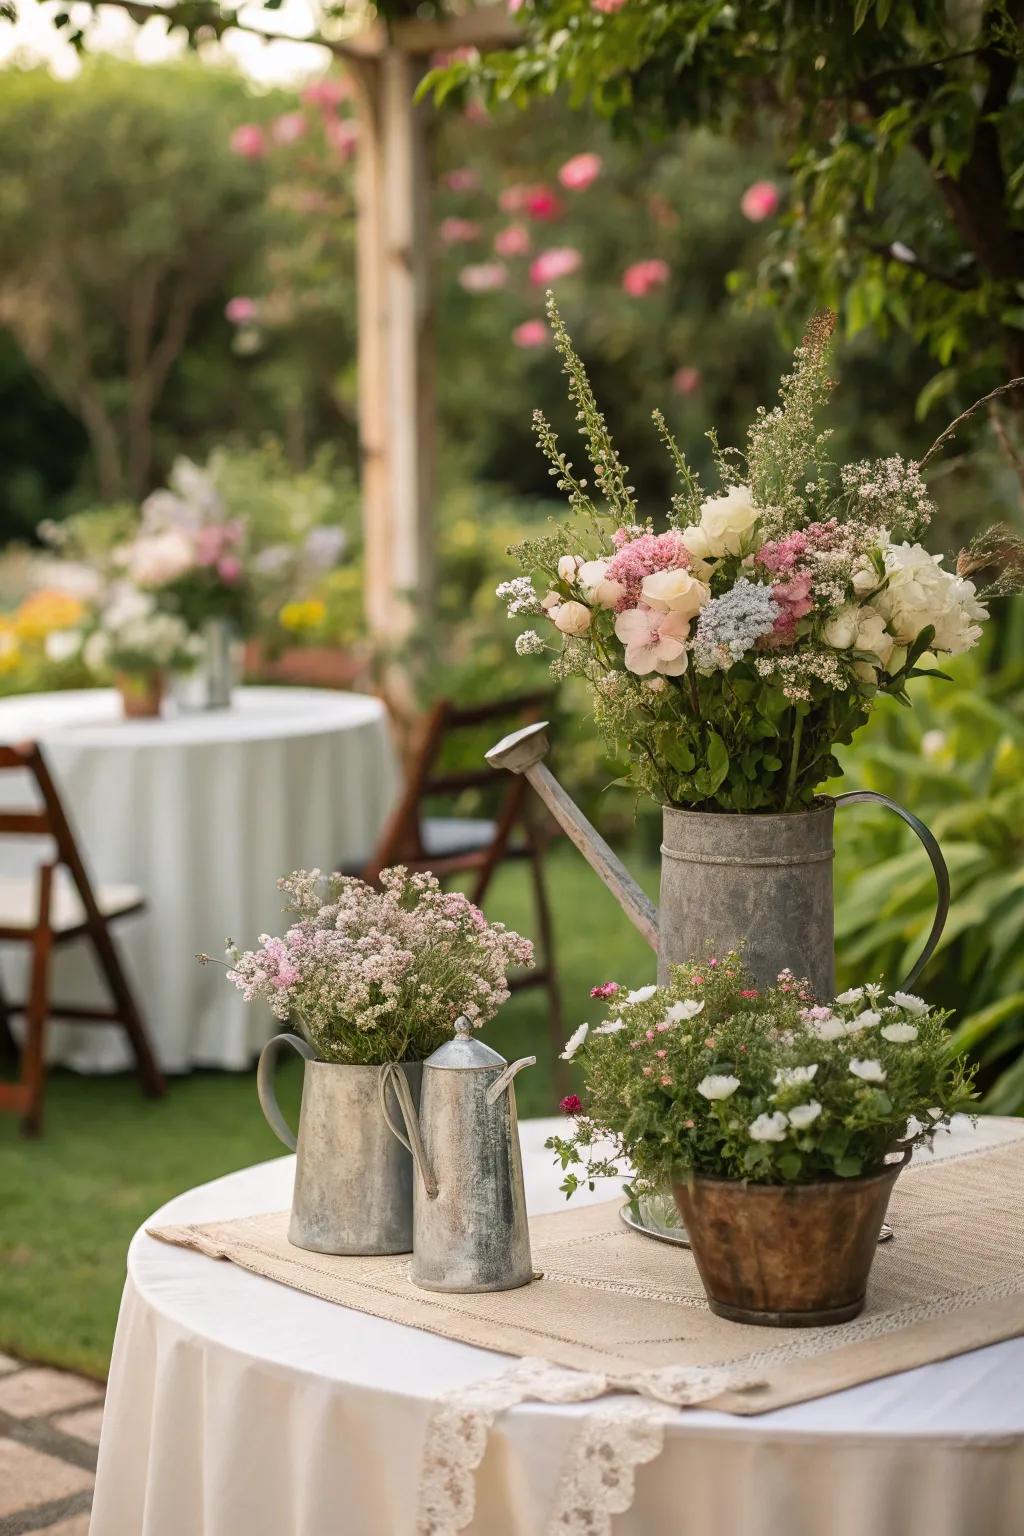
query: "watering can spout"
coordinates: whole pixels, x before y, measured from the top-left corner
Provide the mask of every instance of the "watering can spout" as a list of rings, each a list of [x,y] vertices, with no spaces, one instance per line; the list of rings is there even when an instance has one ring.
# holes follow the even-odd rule
[[[485,754],[490,767],[522,774],[559,825],[620,903],[627,915],[656,953],[659,945],[658,910],[605,840],[574,803],[543,762],[548,749],[547,722],[539,722],[527,726],[505,737]]]

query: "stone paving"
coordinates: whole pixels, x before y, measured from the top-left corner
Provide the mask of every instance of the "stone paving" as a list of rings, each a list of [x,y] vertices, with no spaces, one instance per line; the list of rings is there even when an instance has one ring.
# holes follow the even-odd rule
[[[104,1393],[100,1384],[72,1374],[22,1363],[0,1354],[0,1536],[24,1536],[38,1532],[51,1536],[87,1536]]]

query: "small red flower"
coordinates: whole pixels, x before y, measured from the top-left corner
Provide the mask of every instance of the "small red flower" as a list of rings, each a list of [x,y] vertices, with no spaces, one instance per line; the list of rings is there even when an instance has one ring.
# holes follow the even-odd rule
[[[582,1103],[580,1097],[575,1094],[569,1094],[560,1101],[560,1109],[566,1114],[576,1114],[582,1109]]]
[[[746,999],[754,999],[759,997],[759,989],[744,989],[740,991],[740,996]]]
[[[691,985],[704,985],[704,979],[701,975],[696,975],[691,978]]]

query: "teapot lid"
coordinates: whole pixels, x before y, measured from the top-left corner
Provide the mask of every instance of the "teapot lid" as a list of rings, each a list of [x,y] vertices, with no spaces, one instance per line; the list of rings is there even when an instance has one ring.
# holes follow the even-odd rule
[[[455,1021],[455,1036],[440,1046],[423,1064],[428,1067],[446,1069],[465,1069],[504,1068],[507,1064],[506,1059],[481,1040],[473,1036],[471,1022],[467,1017],[461,1016]]]

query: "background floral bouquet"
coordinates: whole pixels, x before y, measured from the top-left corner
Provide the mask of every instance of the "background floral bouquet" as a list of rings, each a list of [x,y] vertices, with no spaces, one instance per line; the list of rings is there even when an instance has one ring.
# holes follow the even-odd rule
[[[505,973],[512,967],[533,965],[533,944],[499,923],[490,923],[462,893],[443,891],[433,874],[408,872],[401,866],[382,871],[380,891],[356,879],[301,870],[278,882],[296,919],[282,937],[261,936],[259,948],[243,953],[232,945],[228,975],[247,1001],[266,1000],[277,1018],[293,1022],[324,1061],[355,1065],[424,1059],[451,1034],[456,1019],[463,1015],[480,1028],[510,996]]]
[[[570,1195],[582,1182],[619,1173],[618,1158],[627,1159],[643,1191],[664,1188],[693,1174],[764,1183],[809,1183],[876,1174],[888,1154],[926,1140],[972,1100],[971,1073],[950,1056],[945,1014],[916,997],[871,984],[849,990],[827,1006],[813,1005],[807,985],[785,971],[771,989],[755,989],[736,952],[724,957],[675,967],[669,985],[628,992],[610,983],[595,991],[607,1004],[606,1020],[592,1028],[582,1024],[565,1051],[582,1063],[585,1099],[569,1098],[562,1105],[577,1118],[573,1135],[549,1140],[568,1172],[562,1187]]]
[[[933,509],[918,466],[897,457],[839,467],[827,458],[828,433],[818,430],[816,416],[832,389],[827,370],[831,316],[813,320],[774,410],[759,409],[744,454],[713,445],[723,490],[708,497],[657,412],[654,417],[680,479],[663,532],[643,517],[578,357],[549,294],[549,316],[594,475],[594,487],[577,473],[542,414],[535,415],[539,443],[573,512],[571,531],[524,542],[513,550],[528,574],[498,587],[513,616],[541,614],[559,634],[562,649],[551,667],[556,676],[582,675],[591,686],[597,722],[613,747],[623,747],[631,763],[627,780],[668,806],[743,812],[792,810],[810,805],[818,785],[842,771],[831,750],[864,723],[876,695],[889,692],[902,701],[925,656],[966,651],[978,641],[988,612],[983,599],[1020,585],[1021,541],[1001,527],[960,553],[954,572],[920,543]],[[544,649],[543,637],[529,629],[516,640],[520,655]],[[969,575],[986,569],[993,576],[981,594]]]

